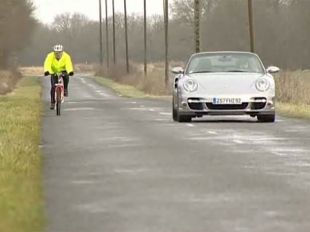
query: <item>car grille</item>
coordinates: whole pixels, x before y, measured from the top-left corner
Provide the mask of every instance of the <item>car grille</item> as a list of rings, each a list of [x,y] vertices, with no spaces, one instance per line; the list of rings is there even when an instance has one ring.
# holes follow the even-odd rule
[[[247,108],[248,104],[249,103],[237,104],[239,105],[229,104],[223,104],[217,105],[210,103],[206,103],[207,107],[212,110],[242,110],[246,108]]]

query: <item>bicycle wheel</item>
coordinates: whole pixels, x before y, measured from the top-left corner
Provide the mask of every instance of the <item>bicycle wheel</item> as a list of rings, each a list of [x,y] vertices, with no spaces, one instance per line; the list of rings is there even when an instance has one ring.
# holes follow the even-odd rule
[[[57,88],[56,91],[56,112],[57,116],[60,116],[61,114],[61,88]]]

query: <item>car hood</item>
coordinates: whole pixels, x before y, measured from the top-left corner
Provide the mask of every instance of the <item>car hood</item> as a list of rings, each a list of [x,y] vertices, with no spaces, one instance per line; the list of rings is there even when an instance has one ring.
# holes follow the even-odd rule
[[[187,78],[195,79],[198,83],[198,87],[197,94],[218,95],[241,95],[257,93],[261,93],[256,89],[255,84],[258,79],[263,78],[270,80],[271,84],[270,90],[274,91],[274,82],[273,77],[267,74],[253,73],[201,73],[197,74],[190,74],[184,78],[182,78],[184,82]]]

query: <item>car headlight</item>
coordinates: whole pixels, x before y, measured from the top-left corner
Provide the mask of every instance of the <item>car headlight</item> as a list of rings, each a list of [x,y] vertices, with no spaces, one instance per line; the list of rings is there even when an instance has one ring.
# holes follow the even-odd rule
[[[188,92],[193,92],[197,91],[198,87],[198,84],[196,80],[192,79],[187,79],[189,80],[186,80],[183,84],[184,89]]]
[[[269,80],[265,78],[261,78],[257,80],[255,85],[258,91],[264,92],[269,90],[270,86],[271,86],[271,84]]]

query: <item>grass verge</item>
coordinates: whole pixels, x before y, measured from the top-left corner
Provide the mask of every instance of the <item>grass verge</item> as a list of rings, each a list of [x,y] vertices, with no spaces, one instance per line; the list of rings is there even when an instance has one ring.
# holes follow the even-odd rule
[[[95,78],[96,82],[113,90],[118,94],[126,97],[133,98],[140,98],[159,99],[163,99],[163,100],[167,99],[171,99],[171,97],[169,96],[158,96],[146,94],[146,93],[131,85],[127,85],[118,83],[112,80],[107,78],[101,77],[96,76]]]
[[[2,95],[6,94],[10,92],[15,88],[16,84],[19,80],[21,78],[21,74],[19,72],[15,71],[4,70],[0,70],[0,95]]]
[[[40,142],[40,116],[41,112],[40,85],[38,78],[28,77],[20,81],[16,90],[8,95],[0,97],[0,231],[11,232],[38,232],[43,230],[43,210],[41,168],[41,157],[40,150],[38,146]]]
[[[306,119],[310,119],[310,105],[302,104],[297,104],[285,103],[277,102],[276,105],[276,109],[279,114],[283,116],[298,118]]]
[[[308,90],[310,86],[310,71],[304,70],[305,71],[298,70],[293,72],[285,72],[281,73],[281,77],[279,76],[275,77],[277,89],[277,113],[282,116],[306,119],[310,119],[310,96]],[[123,96],[135,98],[154,98],[171,100],[171,96],[167,96],[167,91],[161,83],[163,83],[160,73],[153,71],[146,81],[141,81],[142,77],[138,72],[129,76],[122,73],[118,74],[115,70],[112,73],[112,79],[106,78],[96,77],[97,82],[113,89],[119,94]],[[157,95],[150,95],[146,93],[154,93]]]

